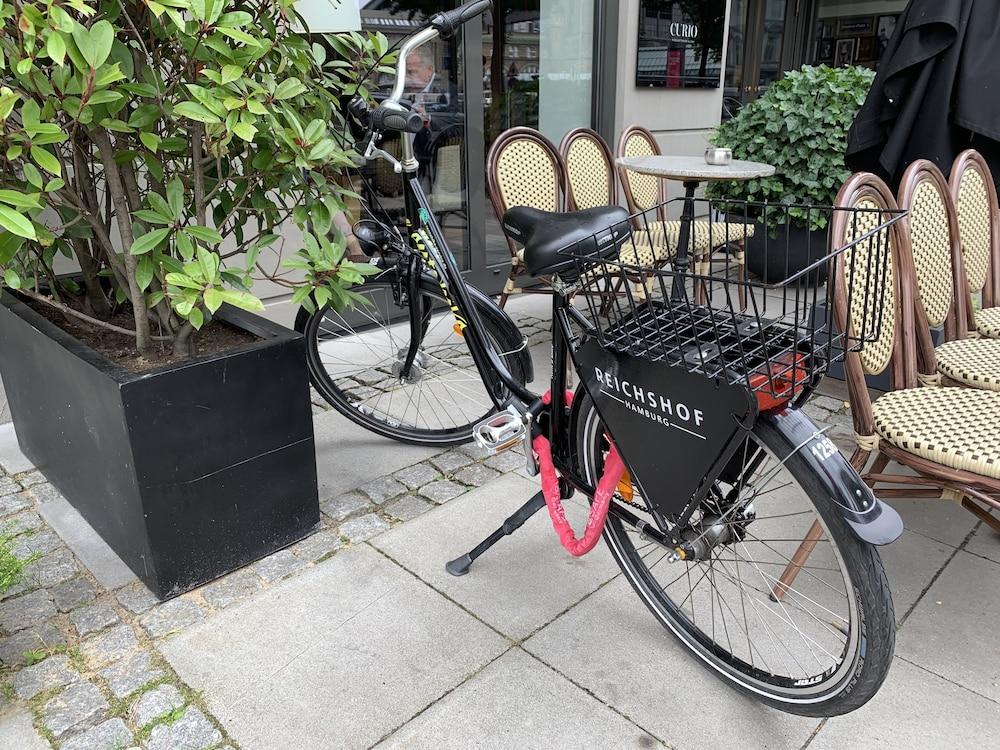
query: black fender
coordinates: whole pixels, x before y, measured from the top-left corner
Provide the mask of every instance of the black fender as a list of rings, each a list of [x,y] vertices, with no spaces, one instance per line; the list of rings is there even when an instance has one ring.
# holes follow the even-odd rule
[[[479,313],[491,317],[505,333],[506,340],[499,343],[514,349],[524,344],[524,337],[511,317],[498,305],[494,299],[472,285],[467,285],[467,289],[471,299],[476,303]],[[526,344],[520,354],[522,368],[525,374],[525,382],[530,383],[534,378],[533,361]],[[304,307],[300,307],[296,315],[294,330],[299,333],[304,333],[308,322],[312,314]],[[423,283],[429,284],[431,289],[439,290],[438,279],[431,274],[423,273]],[[385,278],[383,273],[379,278]]]
[[[895,509],[878,499],[829,438],[802,412],[794,408],[787,408],[781,411],[764,413],[758,417],[775,430],[787,447],[787,452],[777,457],[782,460],[794,451],[808,464],[825,490],[828,498],[860,540],[875,545],[885,545],[897,539],[903,532],[903,522]]]

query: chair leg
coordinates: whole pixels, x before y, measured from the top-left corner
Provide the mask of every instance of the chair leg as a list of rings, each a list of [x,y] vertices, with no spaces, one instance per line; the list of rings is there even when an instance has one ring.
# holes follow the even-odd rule
[[[516,269],[512,268],[509,277],[505,283],[499,299],[499,307],[503,309],[510,295],[516,293],[516,287],[514,281],[516,277]]]
[[[823,529],[817,519],[812,525],[778,580],[772,588],[771,599],[777,602],[781,601],[792,585],[795,579],[823,535]]]
[[[1000,533],[1000,518],[993,515],[984,509],[976,503],[966,497],[961,500],[962,507],[967,510],[982,521],[997,533]]]
[[[695,265],[695,277],[708,276],[711,270],[711,256],[708,254],[697,259]],[[695,285],[695,304],[699,305],[703,305],[707,298],[708,293],[707,284],[708,282],[703,279],[696,278]]]

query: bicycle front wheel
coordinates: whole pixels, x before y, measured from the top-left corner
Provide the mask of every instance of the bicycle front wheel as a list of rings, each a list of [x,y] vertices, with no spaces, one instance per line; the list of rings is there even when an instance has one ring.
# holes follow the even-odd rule
[[[424,334],[408,377],[401,377],[401,371],[410,343],[410,304],[394,295],[395,277],[386,273],[353,290],[367,298],[369,303],[343,312],[324,307],[296,326],[305,334],[310,375],[315,389],[339,412],[370,431],[403,442],[433,446],[457,445],[471,440],[473,426],[496,411],[487,388],[506,399],[509,394],[494,373],[485,383],[475,365],[464,336],[454,329],[455,320],[438,286],[422,279],[418,311],[422,310]],[[484,333],[516,379],[523,384],[531,368],[529,355],[515,326],[486,298],[473,293],[473,300],[485,328]]]
[[[796,452],[782,462],[776,458],[780,438],[771,426],[759,422],[734,460],[730,484],[719,481],[681,534],[699,542],[699,559],[677,560],[670,549],[649,540],[634,527],[609,514],[604,539],[628,581],[660,623],[720,678],[763,702],[787,712],[809,716],[833,716],[857,709],[875,694],[887,674],[893,653],[895,628],[891,597],[877,549],[857,539],[824,495],[807,464]],[[600,473],[609,442],[591,399],[584,398],[577,424],[578,449],[585,475],[593,485]],[[613,501],[655,528],[656,524],[637,488],[629,503],[619,494]],[[778,582],[794,557],[801,564],[796,579],[787,587]],[[805,560],[795,555],[808,535],[816,544]]]

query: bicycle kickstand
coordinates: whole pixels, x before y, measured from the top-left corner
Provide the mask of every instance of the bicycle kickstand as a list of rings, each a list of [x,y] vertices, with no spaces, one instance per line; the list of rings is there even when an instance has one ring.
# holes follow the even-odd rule
[[[447,572],[454,576],[461,576],[466,574],[474,561],[505,536],[509,535],[521,527],[529,518],[546,505],[543,492],[539,491],[513,514],[505,520],[503,524],[469,552],[447,563],[445,567]]]

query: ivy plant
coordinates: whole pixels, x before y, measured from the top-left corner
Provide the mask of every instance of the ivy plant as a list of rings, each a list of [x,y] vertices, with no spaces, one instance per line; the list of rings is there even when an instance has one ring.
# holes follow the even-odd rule
[[[844,162],[848,131],[867,95],[875,74],[864,67],[807,66],[786,73],[782,79],[772,84],[761,97],[742,108],[735,117],[721,124],[710,140],[713,144],[732,149],[734,158],[762,162],[775,166],[777,172],[770,177],[740,182],[714,183],[707,194],[713,198],[728,198],[744,201],[831,207],[841,185],[850,173]],[[783,222],[788,218],[794,224],[816,230],[825,228],[829,212],[790,208],[785,210],[767,212],[768,223]]]
[[[352,165],[352,145],[343,141],[342,101],[357,95],[366,96],[361,75],[389,49],[384,36],[347,33],[321,37],[309,35],[291,0],[0,0],[0,274],[3,284],[25,296],[118,335],[134,336],[137,353],[147,356],[156,344],[184,357],[193,351],[193,336],[225,303],[253,311],[264,307],[251,288],[263,276],[292,291],[295,303],[346,306],[361,298],[349,289],[370,270],[345,258],[345,239],[332,224],[350,194],[342,185],[341,173]],[[134,325],[125,327],[107,322],[121,308],[131,308]],[[78,268],[78,282],[56,274],[57,266]]]

